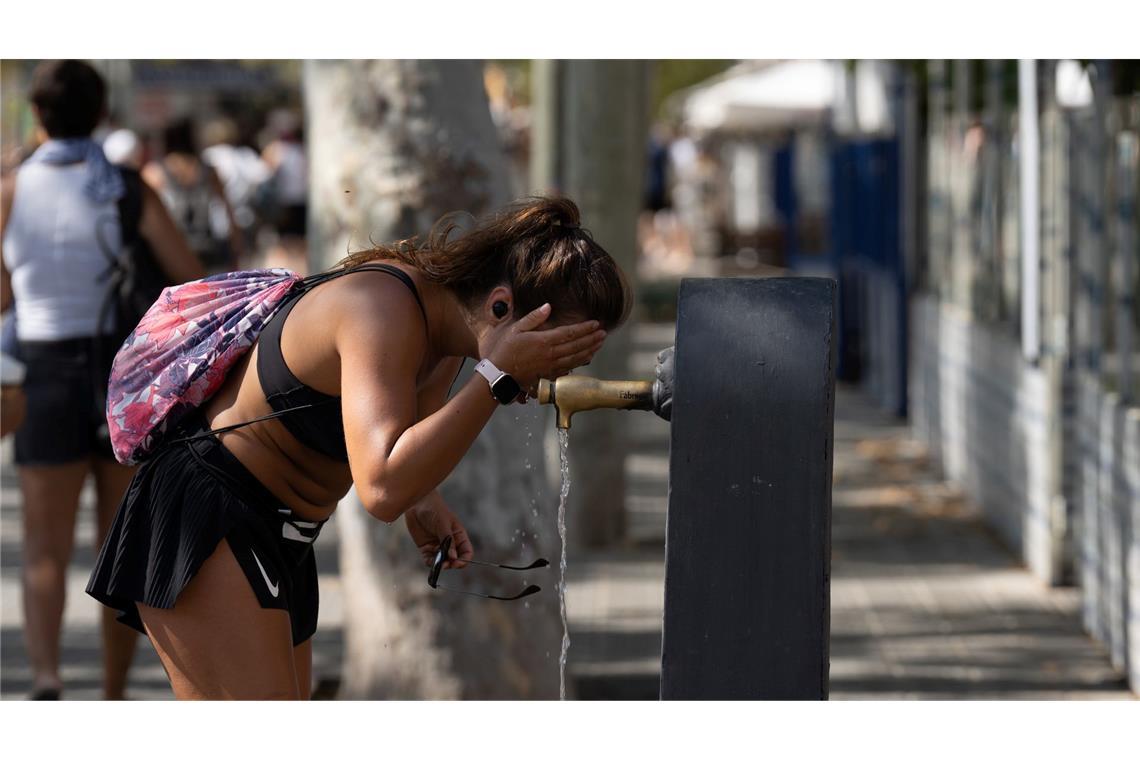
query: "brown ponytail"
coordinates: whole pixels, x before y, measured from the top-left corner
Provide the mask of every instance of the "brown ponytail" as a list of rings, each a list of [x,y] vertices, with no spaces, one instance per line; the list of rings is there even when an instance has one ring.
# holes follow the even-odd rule
[[[452,234],[459,229],[458,214],[447,214],[436,223],[426,241],[412,238],[353,253],[336,265],[347,269],[377,259],[395,260],[416,267],[428,280],[449,287],[465,305],[471,305],[499,284],[507,283],[515,294],[515,317],[521,316],[549,301],[553,319],[596,319],[609,331],[624,323],[632,306],[632,294],[627,278],[612,257],[582,228],[578,206],[567,198],[539,198],[518,201],[497,212],[479,219],[471,230],[452,238]]]

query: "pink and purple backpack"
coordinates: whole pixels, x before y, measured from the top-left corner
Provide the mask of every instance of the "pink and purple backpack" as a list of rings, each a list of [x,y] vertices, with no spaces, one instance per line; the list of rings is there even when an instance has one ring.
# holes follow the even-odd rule
[[[138,464],[160,446],[164,435],[217,391],[236,362],[245,355],[287,296],[306,281],[298,275],[283,268],[223,273],[177,286],[167,287],[123,343],[114,360],[110,377],[106,412],[113,452],[122,464]]]

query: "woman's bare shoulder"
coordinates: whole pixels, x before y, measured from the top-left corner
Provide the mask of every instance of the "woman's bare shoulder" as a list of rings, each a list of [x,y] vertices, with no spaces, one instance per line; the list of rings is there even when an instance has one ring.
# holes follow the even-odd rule
[[[360,268],[337,277],[324,286],[344,297],[353,299],[358,304],[374,304],[378,306],[388,304],[410,304],[419,312],[416,303],[417,296],[422,288],[422,275],[414,268],[398,263],[386,262],[368,262],[368,268]],[[393,273],[371,268],[374,264],[382,264],[395,267],[410,277],[417,290],[416,296],[403,280]],[[398,293],[406,298],[398,297]]]
[[[347,323],[352,334],[358,337],[364,337],[393,332],[414,337],[413,342],[417,344],[424,335],[424,316],[414,295],[405,283],[392,274],[375,270],[364,270],[343,275],[326,284],[322,306],[335,312],[338,323]],[[418,272],[409,267],[400,266],[401,270],[408,274],[418,286]],[[399,325],[407,325],[410,329],[399,329]]]

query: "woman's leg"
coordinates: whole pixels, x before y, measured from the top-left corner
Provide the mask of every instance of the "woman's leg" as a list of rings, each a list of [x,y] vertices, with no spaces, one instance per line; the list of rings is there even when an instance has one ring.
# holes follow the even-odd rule
[[[177,699],[299,699],[290,622],[287,611],[262,608],[232,552],[227,541],[223,540],[179,596],[173,608],[168,610],[139,604],[138,609],[145,628],[165,668]]]
[[[66,595],[67,568],[72,554],[75,522],[80,493],[89,468],[87,460],[63,465],[19,466],[19,473],[23,505],[23,563],[22,574],[25,642],[33,673],[33,691],[62,688],[59,673],[60,635]]]
[[[134,655],[138,634],[134,629],[116,621],[118,611],[103,605],[101,612],[104,678],[104,698],[110,700],[124,699],[129,669]],[[123,496],[137,468],[125,466],[107,458],[95,457],[93,461],[97,492],[96,513],[96,554],[101,549]]]
[[[296,677],[299,698],[303,700],[311,699],[312,681],[312,640],[311,638],[293,648],[294,669]]]

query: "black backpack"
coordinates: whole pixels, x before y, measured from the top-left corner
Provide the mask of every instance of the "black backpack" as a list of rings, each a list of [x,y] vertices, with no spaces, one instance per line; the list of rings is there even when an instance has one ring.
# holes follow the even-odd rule
[[[126,191],[118,202],[121,249],[117,252],[110,251],[101,236],[100,242],[110,264],[101,278],[107,288],[100,314],[100,324],[105,324],[109,314],[114,316],[114,336],[122,341],[126,338],[166,287],[174,284],[161,269],[149,244],[142,236],[139,229],[142,213],[142,178],[138,171],[120,168]]]

